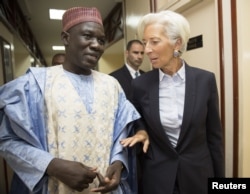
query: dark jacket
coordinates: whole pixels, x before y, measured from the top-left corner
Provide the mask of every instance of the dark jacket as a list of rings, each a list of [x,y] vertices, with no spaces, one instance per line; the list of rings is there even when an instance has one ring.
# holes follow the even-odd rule
[[[126,97],[130,100],[132,96],[132,94],[131,83],[133,79],[127,67],[126,66],[126,65],[123,66],[119,69],[109,74],[112,76],[116,78],[122,87],[126,95]],[[139,70],[140,74],[143,74],[144,72],[145,71]]]
[[[176,148],[173,147],[164,131],[160,121],[159,108],[159,70],[157,69],[144,74],[132,82],[134,94],[133,99],[133,103],[141,114],[143,119],[136,124],[141,127],[145,127],[150,137],[150,146],[148,151],[144,156],[142,170],[143,175],[142,182],[144,194],[172,194],[176,179],[179,185],[180,194],[206,194],[208,177],[224,177],[224,159],[222,129],[220,119],[218,103],[218,96],[216,82],[214,74],[210,72],[189,66],[186,63],[185,68],[186,76],[185,97],[183,119],[180,135]]]

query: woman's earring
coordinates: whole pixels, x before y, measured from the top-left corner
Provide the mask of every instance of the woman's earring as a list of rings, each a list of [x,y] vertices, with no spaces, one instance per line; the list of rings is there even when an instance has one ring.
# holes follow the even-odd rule
[[[177,58],[178,57],[180,57],[181,53],[179,50],[174,50],[174,52],[173,56]]]

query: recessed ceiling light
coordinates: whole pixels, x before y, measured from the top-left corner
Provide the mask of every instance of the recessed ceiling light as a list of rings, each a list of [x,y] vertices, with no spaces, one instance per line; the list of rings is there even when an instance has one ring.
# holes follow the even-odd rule
[[[65,50],[65,47],[63,46],[52,46],[52,50]]]
[[[49,11],[50,19],[59,20],[63,19],[62,18],[63,13],[64,15],[65,10],[53,9],[49,9]]]

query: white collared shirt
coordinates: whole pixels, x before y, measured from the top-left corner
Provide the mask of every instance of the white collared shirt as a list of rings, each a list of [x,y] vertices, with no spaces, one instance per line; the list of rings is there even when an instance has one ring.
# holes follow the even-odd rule
[[[125,64],[129,71],[133,79],[135,79],[136,78],[135,73],[137,72],[139,77],[140,75],[139,69],[138,71],[137,71],[136,71],[126,63]]]
[[[159,107],[161,123],[163,127],[166,134],[167,134],[170,141],[174,148],[175,147],[176,147],[178,141],[182,123],[184,106],[185,90],[185,64],[183,61],[183,64],[181,68],[173,75],[172,76],[165,74],[159,69]]]

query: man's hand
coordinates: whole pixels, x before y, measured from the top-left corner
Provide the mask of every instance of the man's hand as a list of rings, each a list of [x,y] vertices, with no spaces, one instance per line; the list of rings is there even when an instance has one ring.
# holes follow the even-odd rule
[[[61,159],[55,158],[50,163],[47,168],[47,171],[46,171],[49,176],[53,176],[55,177],[62,182],[67,185],[71,188],[80,192],[81,191],[89,187],[89,184],[93,182],[93,181],[96,177],[97,173],[96,172],[97,168],[94,168],[86,166],[79,162],[70,161]]]
[[[120,141],[121,145],[123,145],[123,147],[127,147],[127,146],[131,147],[135,145],[137,143],[141,142],[143,145],[143,152],[146,153],[148,149],[149,145],[149,137],[146,131],[144,130],[138,130],[136,134],[131,137],[126,138]]]
[[[118,186],[120,182],[121,177],[121,173],[123,166],[121,161],[116,161],[110,165],[107,170],[105,178],[104,176],[102,176],[98,171],[97,173],[97,177],[100,183],[98,188],[94,188],[90,190],[93,192],[97,192],[106,193],[116,189]]]

